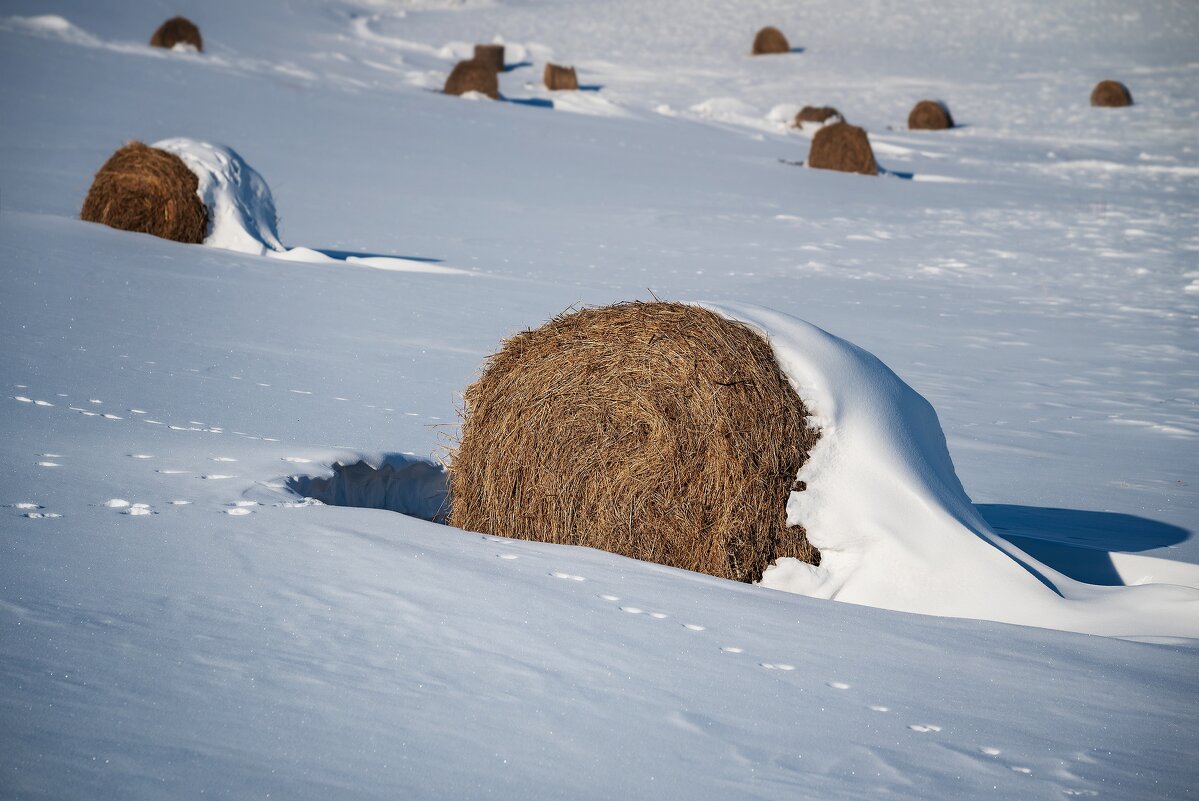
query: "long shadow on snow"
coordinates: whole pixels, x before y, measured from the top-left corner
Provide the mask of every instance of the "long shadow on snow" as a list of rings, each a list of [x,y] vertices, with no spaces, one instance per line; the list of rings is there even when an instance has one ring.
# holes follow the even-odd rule
[[[323,254],[331,258],[344,261],[351,257],[356,258],[396,258],[408,261],[428,263],[442,263],[442,259],[426,257],[404,256],[393,254],[384,254],[364,252],[347,251],[319,248],[313,248],[318,252]]]
[[[441,463],[404,454],[391,453],[374,460],[363,460],[350,464],[334,463],[332,476],[291,476],[286,479],[287,488],[301,496],[313,498],[327,505],[388,510],[434,522],[444,523],[449,513],[449,487],[447,474]]]

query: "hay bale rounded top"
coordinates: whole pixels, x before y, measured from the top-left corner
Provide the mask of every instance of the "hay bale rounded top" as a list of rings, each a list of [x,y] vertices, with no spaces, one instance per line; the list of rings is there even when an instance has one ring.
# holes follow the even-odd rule
[[[511,338],[489,360],[481,377],[467,389],[461,438],[450,466],[452,502],[449,524],[468,530],[540,541],[579,545],[740,581],[756,581],[773,559],[790,555],[818,565],[819,556],[800,527],[787,528],[785,506],[797,474],[819,434],[806,425],[807,410],[779,368],[769,344],[748,327],[685,303],[628,303],[573,312]]]
[[[843,115],[836,109],[832,107],[823,107],[805,106],[797,113],[794,123],[795,127],[802,128],[806,122],[812,126],[827,124],[830,120],[837,121],[844,121]]]
[[[191,45],[198,51],[203,51],[202,38],[199,29],[193,22],[181,16],[176,16],[164,22],[153,34],[149,42],[151,46],[169,49],[180,43]]]
[[[544,83],[548,90],[578,90],[577,74],[573,67],[565,67],[547,62],[544,72]]]
[[[504,71],[505,65],[505,46],[501,44],[479,44],[474,46],[474,61],[481,63],[487,66],[497,73]]]
[[[767,26],[758,31],[753,42],[753,55],[790,53],[790,45],[785,35],[778,29],[772,26]]]
[[[457,63],[446,80],[444,90],[445,94],[460,95],[470,91],[480,92],[493,99],[499,99],[498,82],[496,71],[489,65],[473,60],[468,60]]]
[[[208,212],[197,193],[199,179],[177,155],[134,141],[117,150],[97,172],[82,207],[81,219],[124,230],[145,233],[180,242],[198,244],[203,242],[208,228]]]
[[[914,106],[909,115],[908,122],[909,129],[916,130],[942,130],[954,127],[954,122],[948,109],[943,103],[932,100],[921,100]]]
[[[1113,80],[1103,80],[1096,85],[1091,93],[1090,105],[1100,107],[1123,107],[1132,105],[1133,101],[1130,91],[1123,83]]]
[[[872,175],[878,175],[878,167],[867,134],[863,129],[844,122],[839,122],[822,127],[814,136],[811,144],[808,162],[809,167]]]

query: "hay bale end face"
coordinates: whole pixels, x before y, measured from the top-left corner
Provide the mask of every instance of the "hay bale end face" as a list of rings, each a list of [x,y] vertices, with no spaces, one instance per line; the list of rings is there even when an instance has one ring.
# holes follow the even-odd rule
[[[467,389],[461,437],[450,466],[452,502],[449,524],[467,530],[531,540],[592,547],[639,559],[745,582],[758,580],[771,561],[787,555],[818,565],[819,555],[800,527],[787,528],[785,506],[796,477],[819,433],[807,426],[807,410],[779,367],[768,342],[747,327],[691,305],[658,302],[622,304],[573,312],[510,338],[489,360],[481,377]]]
[[[790,52],[791,48],[785,35],[778,28],[767,26],[758,31],[753,42],[753,55],[779,54]]]
[[[836,109],[832,107],[824,107],[805,106],[795,116],[794,127],[802,128],[807,124],[810,128],[832,122],[844,121],[843,115]]]
[[[505,65],[505,47],[501,44],[481,44],[474,47],[474,60],[487,66],[497,73],[504,71]]]
[[[544,83],[547,89],[554,91],[565,90],[578,90],[578,83],[576,71],[573,67],[564,67],[547,62],[544,73]]]
[[[1112,80],[1103,80],[1094,87],[1090,99],[1090,105],[1097,107],[1123,107],[1132,105],[1133,101],[1130,91],[1123,83]]]
[[[473,60],[468,60],[457,63],[446,80],[444,93],[452,95],[461,95],[467,92],[473,91],[482,93],[493,99],[499,98],[497,73],[489,65]]]
[[[824,126],[812,139],[808,162],[809,167],[872,175],[878,175],[878,167],[867,134],[863,129],[844,122]]]
[[[191,21],[181,16],[177,16],[166,21],[155,31],[150,40],[149,44],[154,47],[170,49],[180,43],[191,45],[198,51],[203,51],[202,38],[198,27]]]
[[[910,112],[908,120],[908,127],[912,130],[943,130],[954,127],[954,122],[948,109],[944,104],[933,100],[922,100],[917,103]]]
[[[197,193],[198,178],[177,155],[136,142],[130,142],[111,156],[97,173],[83,204],[80,216],[82,220],[100,223],[123,230],[144,233],[180,242],[198,244],[203,242],[208,228],[208,212]]]

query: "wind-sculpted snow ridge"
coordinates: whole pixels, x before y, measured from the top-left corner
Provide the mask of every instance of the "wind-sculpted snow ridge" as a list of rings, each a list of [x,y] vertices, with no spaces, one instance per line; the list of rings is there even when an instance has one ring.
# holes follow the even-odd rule
[[[790,494],[788,524],[802,524],[823,558],[818,568],[794,559],[781,559],[763,575],[762,586],[810,596],[915,613],[982,619],[1102,635],[1164,641],[1199,640],[1199,587],[1151,583],[1125,587],[1096,586],[1076,581],[1043,564],[995,534],[975,508],[956,475],[936,412],[931,404],[870,353],[811,324],[775,311],[739,304],[703,304],[717,312],[752,326],[769,338],[779,362],[823,433],[799,475],[807,490]]]

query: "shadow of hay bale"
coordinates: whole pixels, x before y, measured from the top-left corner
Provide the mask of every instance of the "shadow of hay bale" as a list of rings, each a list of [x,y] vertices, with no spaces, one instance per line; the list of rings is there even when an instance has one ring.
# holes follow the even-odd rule
[[[811,144],[808,161],[808,167],[871,175],[878,175],[878,166],[866,132],[861,128],[842,122],[824,126],[815,134]]]
[[[1090,97],[1090,106],[1101,107],[1123,107],[1132,105],[1133,101],[1130,91],[1123,83],[1113,80],[1102,80],[1094,88]]]
[[[439,463],[403,454],[386,454],[375,465],[365,459],[351,464],[335,463],[330,476],[293,475],[285,479],[287,488],[302,497],[312,498],[327,505],[388,510],[434,522],[444,523],[448,505],[448,483],[445,470]]]
[[[466,60],[456,64],[447,79],[443,90],[445,94],[454,95],[461,95],[467,92],[479,92],[493,99],[499,99],[497,72],[489,65],[473,60]]]
[[[123,230],[144,233],[184,243],[199,244],[203,242],[208,228],[209,213],[198,194],[199,179],[177,155],[133,141],[115,152],[97,172],[81,209],[81,220],[100,223]]]
[[[578,90],[579,86],[576,71],[573,67],[565,67],[547,62],[544,72],[544,84],[550,91],[571,90]]]
[[[954,121],[947,107],[943,102],[925,99],[918,102],[910,112],[908,120],[908,128],[912,130],[942,130],[954,127]]]
[[[780,54],[790,52],[791,48],[786,36],[778,29],[772,26],[767,26],[758,31],[753,42],[752,55]]]
[[[198,51],[203,51],[203,45],[200,30],[193,22],[181,16],[176,16],[164,22],[153,34],[149,42],[150,46],[169,49],[180,43],[192,46]]]

